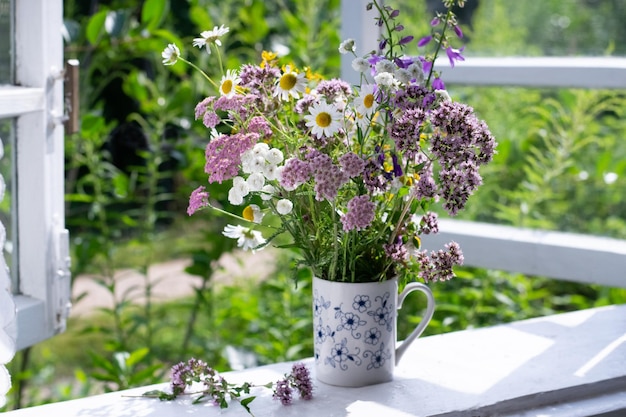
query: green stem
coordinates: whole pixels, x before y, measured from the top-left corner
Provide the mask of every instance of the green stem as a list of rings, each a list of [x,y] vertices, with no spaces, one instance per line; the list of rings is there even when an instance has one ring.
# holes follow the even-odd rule
[[[212,80],[203,70],[193,63],[179,56],[179,60],[189,65],[193,68],[201,73],[205,79],[209,81],[215,88],[219,90],[219,85]]]

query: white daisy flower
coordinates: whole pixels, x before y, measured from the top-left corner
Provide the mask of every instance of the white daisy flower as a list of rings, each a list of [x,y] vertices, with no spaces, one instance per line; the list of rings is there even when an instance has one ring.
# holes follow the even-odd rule
[[[163,59],[162,63],[165,65],[171,65],[175,64],[180,56],[180,51],[178,47],[174,44],[168,44],[168,46],[163,50],[162,55],[161,53]]]
[[[265,244],[265,240],[260,232],[255,230],[238,225],[234,226],[229,224],[224,228],[223,235],[230,238],[237,239],[237,246],[241,248],[245,251],[250,250],[254,253],[258,246]]]
[[[227,72],[222,78],[220,84],[219,90],[221,95],[230,98],[234,96],[236,92],[236,87],[240,84],[241,80],[235,70],[227,70]]]
[[[369,62],[365,59],[360,57],[353,59],[352,64],[351,64],[353,69],[358,72],[363,73],[369,70],[370,66]]]
[[[370,123],[370,119],[365,115],[357,112],[354,117],[357,125],[361,130],[362,132],[366,130],[369,127]]]
[[[354,100],[354,105],[356,109],[357,113],[366,116],[371,116],[375,112],[377,103],[376,102],[374,94],[374,85],[369,84],[365,84],[361,89],[360,93]]]
[[[275,187],[271,185],[267,184],[262,188],[261,193],[261,198],[263,201],[267,201],[271,199],[276,192],[277,191]]]
[[[251,204],[244,209],[242,213],[242,217],[247,220],[255,223],[260,224],[264,216],[259,206],[255,204]]]
[[[292,210],[293,208],[293,204],[290,200],[286,199],[282,199],[277,202],[276,207],[277,212],[281,215],[285,215],[289,214]]]
[[[339,53],[342,54],[346,54],[350,52],[354,52],[356,51],[355,40],[350,38],[345,40],[340,44],[340,45],[338,49]]]
[[[204,31],[200,34],[201,38],[194,38],[192,44],[197,47],[201,49],[206,46],[206,50],[209,55],[211,53],[210,48],[210,43],[214,42],[216,45],[221,46],[222,44],[219,38],[229,32],[229,28],[222,25],[220,27],[214,26],[213,30],[208,31]]]
[[[306,126],[312,129],[312,134],[319,137],[330,137],[339,131],[341,127],[340,121],[342,116],[341,114],[334,105],[323,102],[319,102],[312,105],[310,109],[310,114],[305,116]]]
[[[382,72],[394,73],[396,69],[396,67],[394,63],[386,59],[381,59],[383,60],[378,61],[375,66],[376,73],[384,73]]]
[[[255,172],[250,175],[246,181],[249,191],[253,192],[260,191],[265,184],[265,178],[262,172]]]
[[[304,93],[306,89],[306,81],[305,74],[292,71],[290,66],[286,66],[285,71],[278,81],[273,95],[278,97],[284,101],[289,101],[290,96],[296,99],[300,99],[300,93]]]

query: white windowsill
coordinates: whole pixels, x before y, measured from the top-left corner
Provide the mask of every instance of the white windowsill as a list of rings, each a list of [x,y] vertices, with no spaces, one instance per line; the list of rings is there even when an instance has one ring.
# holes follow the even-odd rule
[[[410,347],[397,368],[393,382],[362,388],[338,388],[315,382],[314,399],[308,402],[297,400],[288,408],[272,400],[269,390],[259,390],[250,406],[256,417],[269,416],[371,416],[481,416],[525,416],[576,417],[600,415],[604,417],[626,415],[626,304],[580,311],[479,329],[421,338]],[[45,415],[82,416],[137,416],[168,417],[187,415],[215,416],[220,415],[249,416],[241,406],[233,404],[226,410],[207,404],[193,405],[187,397],[172,402],[130,397],[155,388],[165,388],[167,384],[152,386],[5,413],[7,417],[32,417]],[[265,383],[278,380],[291,368],[288,362],[224,374],[228,381]]]

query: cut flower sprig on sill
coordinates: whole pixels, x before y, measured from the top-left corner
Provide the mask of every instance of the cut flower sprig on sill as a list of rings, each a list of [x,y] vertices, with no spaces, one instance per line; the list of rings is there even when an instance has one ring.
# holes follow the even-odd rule
[[[418,39],[407,33],[399,21],[400,11],[374,0],[366,7],[377,12],[372,25],[381,32],[377,50],[358,55],[358,45],[350,38],[338,45],[338,53],[355,55],[351,65],[361,80],[354,86],[341,79],[324,79],[307,68],[299,68],[265,51],[259,64],[245,64],[237,69],[222,69],[220,37],[228,35],[228,27],[216,27],[195,40],[193,44],[215,54],[223,76],[219,82],[213,80],[194,64],[182,58],[178,46],[171,44],[163,51],[163,64],[172,65],[181,59],[203,73],[216,92],[196,105],[195,118],[202,121],[211,134],[205,152],[208,183],[230,183],[228,201],[239,210],[229,212],[212,200],[205,186],[198,187],[190,196],[188,215],[206,208],[229,214],[238,224],[228,225],[223,233],[245,250],[258,251],[285,234],[289,238],[281,246],[297,250],[301,264],[311,269],[315,276],[332,281],[367,282],[398,277],[403,280],[446,281],[454,276],[453,267],[463,263],[463,254],[456,241],[429,253],[420,247],[421,236],[438,232],[438,217],[433,208],[438,204],[450,215],[456,215],[483,181],[478,168],[491,161],[497,144],[486,123],[478,118],[469,105],[451,100],[441,76],[432,63],[444,52],[452,67],[463,58],[464,48],[455,44],[464,38],[451,7],[464,5],[464,0],[443,0],[448,12],[429,18],[431,31]]]
[[[170,392],[155,390],[144,393],[142,397],[159,399],[163,401],[170,401],[184,395],[192,397],[194,403],[199,403],[205,400],[209,400],[215,405],[221,408],[228,408],[229,400],[236,401],[252,415],[250,404],[256,397],[249,395],[252,388],[264,388],[273,390],[273,398],[279,401],[284,405],[290,405],[293,401],[295,395],[304,400],[309,400],[313,398],[313,386],[309,370],[303,363],[299,362],[294,363],[290,373],[285,375],[282,379],[262,385],[257,385],[247,382],[240,384],[230,383],[204,361],[192,358],[185,362],[180,362],[172,367],[171,372]],[[193,391],[189,391],[188,387],[197,388]]]

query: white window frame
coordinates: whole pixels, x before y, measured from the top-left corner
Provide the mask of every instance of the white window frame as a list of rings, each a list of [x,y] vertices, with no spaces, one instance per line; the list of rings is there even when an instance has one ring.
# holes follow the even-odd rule
[[[12,265],[18,284],[13,290],[17,313],[17,350],[33,345],[64,330],[69,312],[70,281],[69,264],[69,234],[65,228],[64,209],[64,137],[63,120],[64,108],[63,85],[62,0],[14,0],[14,58],[15,84],[0,86],[0,119],[16,118],[15,128],[14,165],[12,197],[16,198],[12,215],[15,224],[13,244],[17,249],[17,265]]]
[[[578,234],[525,229],[499,225],[455,220],[442,220],[440,224],[440,233],[433,236],[425,236],[422,243],[426,249],[436,249],[453,240],[459,243],[464,251],[465,265],[470,266],[498,269],[571,281],[626,288],[626,274],[623,267],[626,263],[626,240],[605,238]],[[434,69],[442,73],[446,85],[520,86],[531,87],[610,89],[626,90],[626,58],[616,57],[472,57],[457,63],[453,70],[446,58],[436,60]],[[365,11],[365,6],[370,0],[343,0],[341,5],[342,39],[354,38],[359,52],[377,49],[379,33],[371,28],[376,11]],[[358,74],[351,67],[352,55],[342,55],[341,77],[352,83],[358,83]]]

